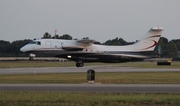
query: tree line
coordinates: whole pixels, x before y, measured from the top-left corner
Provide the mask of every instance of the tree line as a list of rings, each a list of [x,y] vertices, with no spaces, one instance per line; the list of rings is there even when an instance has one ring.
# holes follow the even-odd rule
[[[0,57],[17,57],[15,56],[20,57],[28,56],[28,54],[22,53],[20,50],[21,47],[28,43],[32,41],[33,40],[27,39],[23,40],[21,40],[13,41],[12,43],[8,41],[6,41],[0,40]]]
[[[180,49],[180,39],[174,39],[169,41],[167,38],[163,37],[161,37],[159,41],[157,46],[156,47],[154,53],[153,51],[153,55],[156,55],[158,57],[175,58],[178,58]],[[20,50],[21,47],[27,44],[33,40],[29,39],[26,39],[24,40],[19,40],[11,42],[7,41],[0,40],[0,57],[13,57],[15,56],[20,57],[29,56],[29,54],[22,53]],[[102,43],[97,41],[96,40],[95,44],[106,45],[129,45],[134,43],[138,41],[128,42],[126,41],[122,38],[120,38],[116,37],[116,38],[108,40]],[[65,35],[60,36],[56,34],[53,36],[52,36],[47,32],[43,35],[42,39],[62,39],[71,40],[74,38],[68,34],[63,34]]]

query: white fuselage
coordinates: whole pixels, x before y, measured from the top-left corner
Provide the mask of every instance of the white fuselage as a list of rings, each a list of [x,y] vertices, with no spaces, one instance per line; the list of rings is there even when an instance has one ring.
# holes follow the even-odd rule
[[[144,37],[134,44],[130,45],[122,46],[110,46],[100,45],[94,44],[94,40],[85,39],[79,40],[70,40],[50,39],[45,39],[35,40],[21,48],[22,53],[23,52],[27,52],[41,55],[41,56],[45,55],[50,56],[59,57],[73,60],[80,64],[84,62],[92,62],[96,61],[101,62],[118,62],[137,61],[142,60],[148,58],[150,58],[150,52],[154,51],[154,47],[155,48],[162,33],[162,29],[159,27],[152,27]]]

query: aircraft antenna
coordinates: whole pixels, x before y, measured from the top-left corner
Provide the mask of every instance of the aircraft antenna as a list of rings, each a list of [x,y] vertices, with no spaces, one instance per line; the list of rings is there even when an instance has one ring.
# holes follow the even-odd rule
[[[54,30],[55,34],[55,36],[58,30],[56,29]]]

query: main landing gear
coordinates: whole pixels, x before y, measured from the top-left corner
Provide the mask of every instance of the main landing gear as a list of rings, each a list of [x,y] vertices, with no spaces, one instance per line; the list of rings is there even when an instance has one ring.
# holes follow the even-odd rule
[[[83,61],[77,61],[76,63],[76,67],[83,67],[84,65]]]

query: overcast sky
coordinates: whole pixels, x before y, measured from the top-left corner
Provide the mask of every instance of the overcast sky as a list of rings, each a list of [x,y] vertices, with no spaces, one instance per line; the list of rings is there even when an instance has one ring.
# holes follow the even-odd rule
[[[41,38],[45,32],[51,33],[49,34],[54,35],[54,30],[57,29],[57,35],[70,34],[74,38],[79,38],[88,37],[96,40],[101,42],[105,42],[106,40],[113,39],[117,37],[122,38],[129,42],[139,40],[151,27],[156,26],[161,26],[165,29],[162,36],[168,38],[169,40],[176,39],[180,39],[180,0],[0,0],[0,40],[11,41],[28,39]]]

